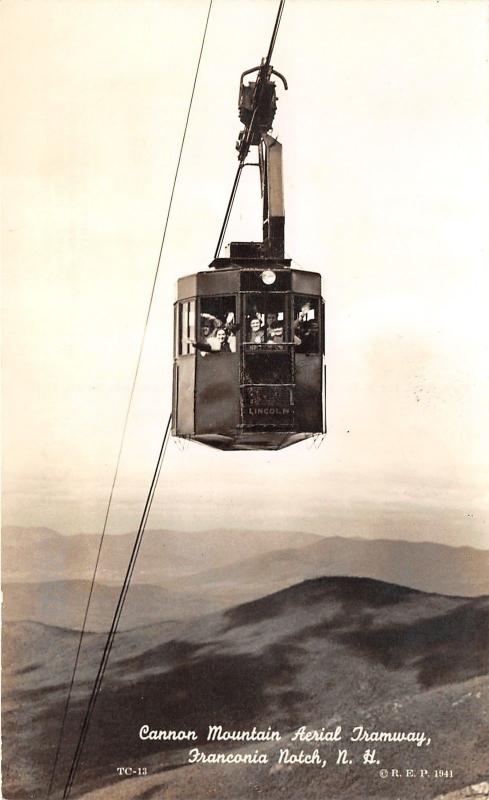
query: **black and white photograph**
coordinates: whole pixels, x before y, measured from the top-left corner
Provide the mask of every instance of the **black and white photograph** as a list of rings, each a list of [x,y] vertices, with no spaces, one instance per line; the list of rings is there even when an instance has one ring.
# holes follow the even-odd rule
[[[489,797],[489,6],[485,0],[5,0],[0,4],[2,80],[2,541],[2,798],[13,800],[480,800]]]

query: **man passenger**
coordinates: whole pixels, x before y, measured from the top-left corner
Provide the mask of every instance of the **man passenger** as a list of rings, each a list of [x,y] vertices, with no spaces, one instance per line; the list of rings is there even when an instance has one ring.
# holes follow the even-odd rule
[[[273,327],[269,329],[268,337],[267,338],[267,343],[271,343],[275,344],[284,342],[284,329],[282,324],[275,323]]]

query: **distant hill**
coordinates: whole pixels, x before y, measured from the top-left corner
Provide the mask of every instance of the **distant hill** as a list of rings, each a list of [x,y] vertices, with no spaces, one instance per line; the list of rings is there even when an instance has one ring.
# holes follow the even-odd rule
[[[165,621],[169,623],[193,618],[230,607],[234,604],[251,600],[265,593],[245,584],[194,586],[191,578],[172,583],[171,588],[143,583],[131,583],[118,629],[125,630],[144,625]],[[2,583],[3,597],[2,616],[4,621],[18,621],[25,620],[77,630],[82,627],[92,581],[76,581],[54,581],[38,583]],[[96,582],[92,593],[86,625],[86,630],[94,632],[108,630],[118,601],[121,585],[107,585]]]
[[[76,630],[82,627],[91,585],[91,581],[56,581],[41,583],[4,583],[2,587],[3,593],[2,617],[4,621],[14,621],[27,620]],[[164,621],[170,622],[198,616],[204,610],[200,594],[179,593],[159,586],[133,583],[128,593],[119,627],[123,629]],[[89,632],[109,630],[120,593],[120,587],[96,583],[92,593],[86,627]],[[223,603],[219,603],[208,597],[205,603],[205,610],[209,612],[223,607]]]
[[[137,582],[157,584],[170,579],[225,565],[237,560],[283,548],[299,548],[319,540],[315,534],[275,531],[265,532],[245,529],[241,531],[224,531],[220,530],[183,532],[160,530],[148,530],[145,534],[133,580]],[[43,528],[18,528],[6,526],[2,532],[2,575],[5,582],[39,582],[61,580],[91,580],[100,540],[99,535],[83,534],[65,535]],[[105,536],[98,572],[98,580],[103,583],[119,583],[124,576],[136,533]]]
[[[374,578],[425,591],[466,597],[489,594],[489,552],[466,547],[456,548],[433,543],[417,543],[398,540],[370,540],[339,537],[327,537],[299,549],[286,549],[260,555],[222,568],[218,568],[192,576],[193,592],[199,587],[204,594],[206,590],[236,586],[254,590],[256,597],[306,579],[329,575],[339,575]]]
[[[115,766],[128,762],[148,765],[148,777],[116,783],[120,800],[171,796],[175,800],[221,800],[232,778],[233,798],[250,798],[250,789],[267,798],[383,797],[378,771],[357,764],[366,745],[349,743],[352,726],[362,725],[371,730],[423,730],[434,739],[431,747],[377,745],[383,766],[394,768],[407,752],[409,764],[431,770],[457,764],[456,783],[444,780],[445,791],[483,779],[489,756],[484,714],[489,699],[488,662],[489,598],[461,599],[428,594],[369,579],[330,577],[307,581],[264,598],[172,628],[155,624],[118,635],[98,702],[76,787],[77,793],[107,785],[94,798],[105,800],[114,797]],[[74,632],[30,623],[6,623],[4,633],[4,701],[3,732],[4,796],[20,798],[40,796],[49,774],[78,639]],[[300,726],[333,728],[339,724],[355,765],[348,769],[273,769],[267,767],[187,765],[188,745],[140,740],[137,732],[143,723],[155,728],[196,730],[203,747],[208,724],[235,730],[272,727],[281,731],[285,745],[291,746],[290,733]],[[63,780],[105,638],[95,633],[85,639],[58,774]],[[396,782],[394,797],[419,798],[419,786],[411,779]],[[427,777],[423,784],[424,800],[439,794],[439,782]],[[269,742],[263,747],[274,763],[278,745]],[[212,746],[213,751],[226,749],[226,743]],[[329,759],[329,745],[321,747]]]

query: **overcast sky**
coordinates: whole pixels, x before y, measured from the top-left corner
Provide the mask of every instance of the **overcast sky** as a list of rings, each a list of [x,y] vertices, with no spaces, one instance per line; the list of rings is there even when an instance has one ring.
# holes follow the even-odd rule
[[[489,151],[487,2],[479,0],[287,0],[272,64],[288,78],[289,92],[281,90],[274,132],[284,144],[286,251],[300,266],[322,273],[327,306],[328,436],[318,450],[309,441],[277,453],[223,453],[198,445],[170,444],[149,527],[287,527],[326,533],[423,539],[488,547],[489,355],[488,290]],[[4,207],[2,245],[4,268],[4,524],[47,525],[65,533],[101,530],[157,258],[207,10],[207,0],[39,0],[29,3],[3,0],[2,14]],[[234,146],[240,126],[237,114],[238,75],[265,56],[278,4],[269,0],[214,0],[194,103],[109,528],[114,533],[136,528],[171,404],[172,305],[177,277],[206,268],[213,254],[237,164]],[[247,170],[236,202],[226,240],[259,238],[260,207],[256,172]]]

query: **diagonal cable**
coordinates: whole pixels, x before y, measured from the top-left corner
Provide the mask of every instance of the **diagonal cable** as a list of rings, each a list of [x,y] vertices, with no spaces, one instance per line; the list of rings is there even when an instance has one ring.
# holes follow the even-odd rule
[[[147,330],[163,253],[173,200],[194,97],[201,62],[212,5],[213,0],[210,0],[199,54],[186,119],[177,163],[159,252],[154,276],[136,365],[124,421],[114,474],[108,501],[93,574],[83,620],[73,669],[63,714],[57,746],[46,799],[50,798],[60,754],[71,697],[79,661],[80,654],[100,560],[103,543],[105,536],[120,465],[127,428],[145,343]]]
[[[83,721],[75,753],[71,765],[68,777],[63,794],[63,800],[68,800],[82,755],[88,732],[90,723],[97,699],[100,692],[107,665],[130,584],[138,556],[162,466],[170,434],[171,418],[170,413],[166,427],[153,476],[146,500],[142,516],[117,604],[100,663]]]

